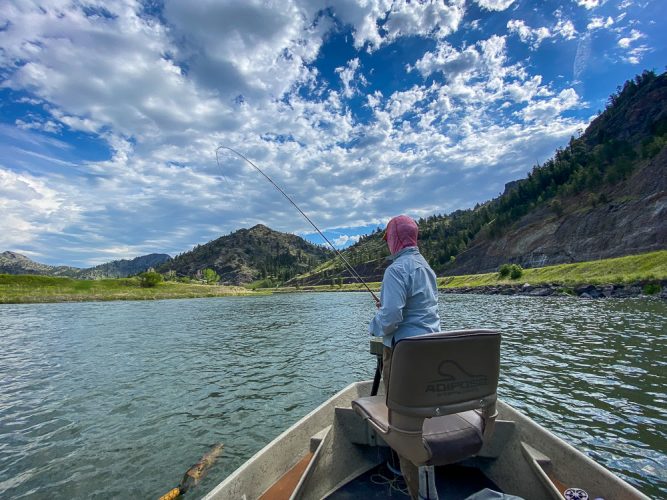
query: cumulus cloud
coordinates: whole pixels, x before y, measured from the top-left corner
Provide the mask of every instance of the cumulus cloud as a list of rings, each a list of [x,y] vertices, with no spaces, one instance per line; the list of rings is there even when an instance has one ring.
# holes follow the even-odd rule
[[[625,49],[629,48],[632,43],[644,37],[642,33],[635,29],[632,29],[629,36],[620,38],[618,41],[618,46]]]
[[[608,16],[606,19],[602,17],[593,17],[587,26],[587,30],[592,31],[599,29],[605,28],[605,29],[610,27],[615,23],[612,17]]]
[[[18,173],[0,166],[0,210],[3,214],[0,218],[0,248],[13,248],[30,242],[45,233],[55,233],[63,231],[67,226],[77,221],[81,208],[66,200],[65,195],[48,186],[45,181],[29,174],[23,173]]]
[[[354,243],[358,242],[362,235],[341,235],[332,241],[333,245],[338,248],[342,248],[350,245]]]
[[[388,42],[400,36],[421,35],[429,35],[441,39],[457,30],[464,14],[465,1],[455,0],[447,2],[411,2],[407,0],[400,0],[394,3],[383,28],[387,32]]]
[[[246,98],[259,98],[263,96],[279,97],[296,82],[303,82],[309,78],[308,72],[304,70],[304,63],[310,62],[317,54],[321,45],[323,32],[328,26],[324,19],[313,26],[316,10],[307,3],[298,4],[292,1],[269,3],[253,0],[243,2],[208,0],[193,2],[182,0],[169,0],[165,3],[164,16],[173,29],[169,36],[182,43],[175,52],[176,62],[186,65],[199,84],[226,97],[242,95]]]
[[[221,152],[219,169],[214,152],[219,145],[234,146],[259,165],[323,228],[364,227],[384,221],[388,213],[408,212],[420,216],[462,208],[497,194],[497,186],[523,172],[538,158],[543,158],[585,123],[561,113],[581,105],[573,90],[553,87],[507,54],[505,36],[490,36],[471,45],[455,45],[446,37],[458,29],[464,13],[464,2],[338,1],[317,5],[311,2],[166,1],[159,13],[146,12],[145,5],[129,0],[74,2],[58,0],[41,5],[7,1],[0,14],[0,63],[3,87],[20,94],[24,105],[39,108],[40,114],[18,117],[13,126],[0,126],[0,152],[14,161],[0,169],[1,246],[32,245],[32,251],[60,245],[60,251],[91,263],[153,251],[177,253],[238,228],[262,222],[280,231],[307,232],[310,228],[257,172],[229,152]],[[364,67],[378,49],[412,35],[428,38],[433,49],[413,56],[403,68],[412,83],[363,95],[366,105],[360,118],[349,105],[372,84],[373,74]],[[352,46],[370,53],[339,63],[340,87],[323,79],[315,60],[331,29],[348,28]],[[73,157],[65,138],[75,135],[100,146],[109,156],[103,160]],[[517,23],[516,33],[537,46],[547,35]],[[567,38],[575,31],[565,20],[546,34]],[[510,8],[511,1],[479,1],[484,9]],[[359,236],[340,236],[337,244],[346,245]],[[57,232],[67,233],[68,245],[54,239]]]
[[[447,43],[439,44],[438,52],[428,52],[415,64],[415,68],[424,76],[428,76],[435,72],[440,72],[450,79],[454,79],[460,76],[464,76],[474,70],[479,61],[479,54],[475,47],[471,46],[462,51],[459,51]]]
[[[515,0],[476,0],[477,4],[484,9],[492,11],[501,11],[505,10],[514,3]]]
[[[529,44],[533,50],[537,49],[542,42],[544,40],[551,37],[552,35],[551,31],[546,27],[532,28],[528,27],[523,20],[512,19],[506,24],[510,34],[517,34],[522,42]]]
[[[569,88],[562,91],[556,96],[549,99],[539,100],[531,103],[518,113],[527,121],[534,121],[546,123],[558,116],[564,111],[574,108],[580,104],[579,97],[574,89]]]
[[[631,64],[637,65],[641,62],[642,58],[646,53],[651,51],[651,48],[646,45],[641,45],[631,49],[623,56],[623,60]]]
[[[617,43],[618,47],[624,50],[624,54],[621,56],[622,60],[630,64],[636,65],[640,63],[644,54],[650,51],[650,47],[644,44],[633,47],[634,43],[646,37],[645,35],[636,29],[631,29],[631,30],[628,36],[620,38]]]
[[[332,3],[336,16],[342,22],[353,27],[354,46],[359,49],[367,46],[367,50],[372,51],[402,36],[418,35],[435,37],[439,39],[443,38],[457,30],[465,12],[465,0],[460,0],[413,2],[406,0],[370,0],[363,2],[357,2],[349,0],[342,0]]]
[[[21,119],[16,119],[15,124],[19,129],[26,130],[41,130],[45,132],[54,133],[58,132],[62,129],[62,125],[52,120],[43,120],[36,118],[29,121],[25,121]]]
[[[349,98],[353,96],[357,91],[357,83],[355,80],[355,75],[360,65],[358,57],[348,61],[348,66],[336,68],[335,72],[339,74],[343,85],[343,91],[342,93],[344,97]],[[358,75],[358,82],[362,85],[367,84],[367,81],[363,74]]]
[[[576,38],[577,32],[573,24],[570,20],[562,20],[561,18],[553,29],[554,34],[558,35],[566,40],[570,40]]]
[[[605,0],[576,0],[576,3],[581,7],[583,7],[589,10],[593,9],[605,3]]]
[[[547,39],[558,37],[568,40],[576,38],[577,32],[572,21],[565,19],[559,19],[557,23],[550,28],[544,26],[536,28],[529,27],[523,20],[517,19],[513,19],[507,22],[507,28],[510,34],[516,34],[522,42],[529,44],[532,50],[538,49],[542,42]]]

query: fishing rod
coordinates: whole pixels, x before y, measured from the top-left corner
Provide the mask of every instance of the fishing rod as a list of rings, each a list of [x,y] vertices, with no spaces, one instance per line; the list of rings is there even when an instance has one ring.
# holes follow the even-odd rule
[[[239,152],[229,147],[220,145],[215,150],[217,165],[222,169],[219,161],[218,152],[221,149],[227,149],[244,160],[259,172],[264,177],[286,198],[323,238],[341,259],[356,280],[361,283],[372,296],[378,306],[380,304],[380,300],[363,279],[350,264],[342,254],[330,241],[305,213],[301,209],[274,181],[256,165],[245,156]]]

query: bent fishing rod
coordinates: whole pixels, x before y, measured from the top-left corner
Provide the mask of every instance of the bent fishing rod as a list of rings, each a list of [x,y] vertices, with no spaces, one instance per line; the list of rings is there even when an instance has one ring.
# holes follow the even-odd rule
[[[217,166],[222,170],[219,160],[218,153],[219,149],[225,149],[230,151],[240,157],[255,169],[275,187],[298,211],[310,224],[329,245],[333,250],[341,259],[356,280],[361,283],[372,296],[378,306],[380,301],[374,292],[369,287],[363,279],[350,264],[342,254],[331,242],[314,223],[288,195],[264,172],[256,165],[245,156],[239,152],[229,147],[220,145],[215,150]]]

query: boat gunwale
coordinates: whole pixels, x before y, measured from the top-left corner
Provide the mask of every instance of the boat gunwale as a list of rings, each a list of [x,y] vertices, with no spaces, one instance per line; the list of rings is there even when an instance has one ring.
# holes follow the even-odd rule
[[[203,497],[203,500],[211,500],[215,498],[217,494],[245,473],[251,466],[254,463],[285,439],[296,430],[318,414],[323,411],[336,400],[343,399],[343,396],[348,392],[352,393],[354,388],[361,388],[365,386],[371,386],[372,381],[357,381],[349,384],[326,400],[314,409],[304,416],[260,449]],[[286,470],[287,470],[295,464],[290,464]],[[333,406],[331,412],[333,416]]]
[[[574,455],[593,471],[606,481],[612,482],[617,491],[633,495],[637,499],[648,500],[648,497],[631,484],[597,462],[586,454],[535,421],[529,416],[499,398],[498,402],[499,420],[507,420],[514,421],[520,435],[516,437],[517,443],[526,442],[533,447],[535,437],[547,446],[538,447],[539,451],[548,455],[558,450],[560,455]],[[209,500],[216,498],[241,477],[257,462],[281,445],[291,434],[307,424],[309,420],[316,418],[323,419],[322,429],[332,424],[335,412],[334,407],[338,401],[352,400],[356,395],[361,396],[367,388],[369,393],[372,380],[352,382],[319,405],[280,434],[255,453],[207,494],[202,498]],[[271,484],[280,478],[282,474],[291,468],[294,464],[286,461],[286,468],[275,477],[271,479]],[[326,411],[329,407],[330,420],[326,421]],[[554,465],[562,464],[561,460],[555,459]],[[294,456],[295,463],[299,460],[301,456]],[[304,445],[307,449],[310,436],[306,436],[308,442]],[[533,438],[524,442],[525,437]]]

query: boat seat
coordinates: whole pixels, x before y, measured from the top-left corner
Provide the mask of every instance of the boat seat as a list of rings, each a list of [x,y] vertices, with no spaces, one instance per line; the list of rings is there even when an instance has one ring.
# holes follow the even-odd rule
[[[444,465],[457,462],[476,454],[490,437],[495,423],[500,354],[500,332],[479,329],[442,332],[412,337],[401,340],[394,346],[386,395],[359,398],[351,403],[354,410],[381,434],[384,441],[398,453],[418,466]]]

